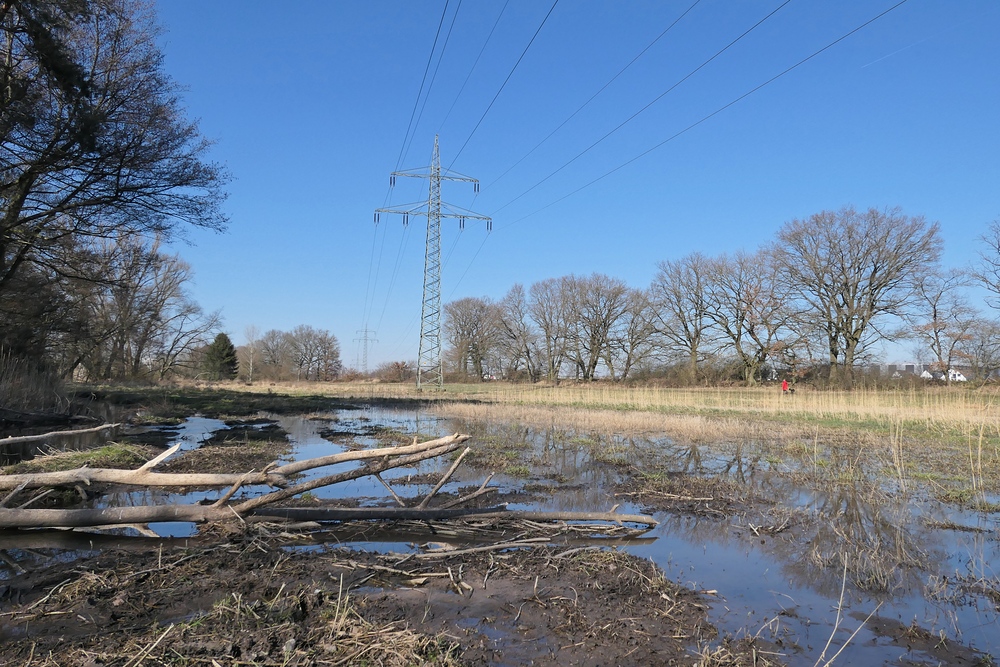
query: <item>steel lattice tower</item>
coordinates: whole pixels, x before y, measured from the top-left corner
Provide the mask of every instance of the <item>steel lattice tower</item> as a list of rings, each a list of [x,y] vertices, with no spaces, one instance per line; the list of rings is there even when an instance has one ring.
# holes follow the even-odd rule
[[[368,374],[368,353],[369,343],[378,343],[377,339],[369,337],[369,334],[373,334],[376,332],[366,329],[356,331],[363,337],[354,339],[355,342],[362,342],[363,346],[362,347],[363,352],[362,361],[362,371],[366,377]]]
[[[472,182],[476,193],[479,188],[478,180],[441,168],[440,161],[438,136],[435,137],[431,167],[393,172],[390,177],[390,186],[394,186],[396,176],[429,178],[429,194],[427,202],[395,208],[378,208],[375,213],[375,223],[379,222],[380,213],[402,213],[404,225],[408,224],[410,215],[427,216],[427,221],[421,327],[416,385],[419,390],[426,385],[443,387],[443,369],[441,355],[441,218],[457,218],[462,229],[466,219],[486,221],[488,231],[492,225],[491,218],[479,215],[465,209],[442,203],[441,198],[441,180]]]

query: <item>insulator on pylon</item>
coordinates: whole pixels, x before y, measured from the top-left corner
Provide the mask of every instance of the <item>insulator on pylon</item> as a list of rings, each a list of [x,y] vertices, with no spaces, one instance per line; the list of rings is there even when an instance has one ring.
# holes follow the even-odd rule
[[[460,216],[459,221],[460,230],[464,230],[465,222],[465,218],[464,216]]]
[[[492,231],[492,221],[493,220],[489,219],[487,221],[487,231]]]
[[[403,216],[403,223],[404,225],[408,225],[408,213],[404,213]]]
[[[390,187],[394,187],[395,183],[395,177],[396,176],[392,175],[390,177]]]
[[[479,183],[477,180],[474,184],[474,193],[478,194],[479,192]]]
[[[377,224],[379,223],[379,213],[376,211],[374,214],[374,223]]]

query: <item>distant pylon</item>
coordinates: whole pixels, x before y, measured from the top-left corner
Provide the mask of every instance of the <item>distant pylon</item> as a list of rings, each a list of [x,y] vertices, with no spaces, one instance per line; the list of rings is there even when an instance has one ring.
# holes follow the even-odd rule
[[[443,386],[443,369],[441,355],[441,218],[457,218],[462,229],[466,219],[486,221],[488,232],[492,226],[491,218],[479,215],[465,209],[442,203],[441,198],[441,180],[472,182],[478,194],[479,180],[441,168],[438,138],[436,134],[431,167],[393,172],[390,177],[390,186],[394,186],[396,176],[429,178],[429,196],[426,204],[421,203],[398,208],[380,208],[375,210],[375,221],[377,225],[381,213],[402,213],[404,225],[408,224],[410,215],[427,216],[427,227],[420,339],[416,385],[419,390],[426,385]]]
[[[369,343],[374,343],[379,342],[374,338],[369,338],[369,334],[374,334],[375,332],[366,328],[355,332],[361,335],[361,338],[354,339],[355,342],[362,342],[362,371],[367,377],[368,371],[368,347]]]

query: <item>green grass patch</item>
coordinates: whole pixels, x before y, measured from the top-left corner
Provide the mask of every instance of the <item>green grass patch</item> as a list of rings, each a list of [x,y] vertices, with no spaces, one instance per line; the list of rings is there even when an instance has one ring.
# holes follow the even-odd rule
[[[37,457],[33,459],[8,466],[2,469],[2,474],[19,474],[71,470],[85,466],[95,468],[134,469],[145,463],[151,457],[143,449],[118,443],[110,443],[101,447],[85,450],[61,452]]]

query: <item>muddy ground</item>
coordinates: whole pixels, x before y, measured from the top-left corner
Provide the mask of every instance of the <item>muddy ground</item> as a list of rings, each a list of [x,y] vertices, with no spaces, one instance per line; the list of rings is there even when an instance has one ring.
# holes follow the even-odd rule
[[[207,547],[139,551],[110,549],[75,562],[35,572],[0,587],[0,663],[15,665],[132,665],[140,654],[144,665],[318,665],[351,664],[539,665],[692,664],[691,651],[716,636],[705,620],[707,606],[698,594],[666,580],[652,564],[617,551],[544,547],[534,549],[421,558],[322,548],[314,550],[281,547],[278,541],[249,532]],[[749,665],[754,646],[741,646],[740,661]]]
[[[792,647],[721,637],[706,620],[712,592],[691,590],[665,579],[655,565],[614,549],[615,540],[572,541],[564,535],[531,549],[488,549],[512,538],[551,536],[551,530],[492,525],[473,540],[441,538],[457,531],[446,524],[411,524],[406,528],[414,553],[400,555],[331,548],[329,544],[358,537],[235,522],[205,530],[191,541],[106,540],[75,534],[72,549],[51,547],[52,534],[0,533],[0,551],[13,575],[0,580],[0,664],[37,666],[262,665],[751,665],[783,664]],[[744,485],[682,474],[652,475],[621,460],[608,460],[624,474],[615,495],[651,511],[713,518],[724,523],[750,517],[755,539],[794,539],[808,517],[792,515]],[[289,451],[286,434],[271,421],[245,419],[267,405],[224,394],[210,406],[165,402],[157,409],[143,408],[141,423],[155,423],[194,411],[226,418],[230,429],[163,465],[164,472],[257,470]],[[876,618],[868,625],[882,642],[917,647],[941,665],[990,665],[989,657],[940,638],[919,627]],[[516,445],[486,442],[469,462],[474,468],[529,467],[532,463]],[[357,434],[332,420],[326,439],[348,446],[353,435],[375,436],[383,444],[404,444],[409,435],[372,430]],[[162,447],[162,431],[139,431],[124,439],[129,452],[148,459]],[[278,406],[290,413],[330,408],[330,401],[307,398]],[[516,500],[529,503],[531,493],[551,493],[550,486],[525,484]],[[96,459],[91,465],[136,467],[127,456],[120,464]],[[61,497],[61,507],[77,501],[71,492]],[[29,557],[18,560],[4,556],[16,552]]]

